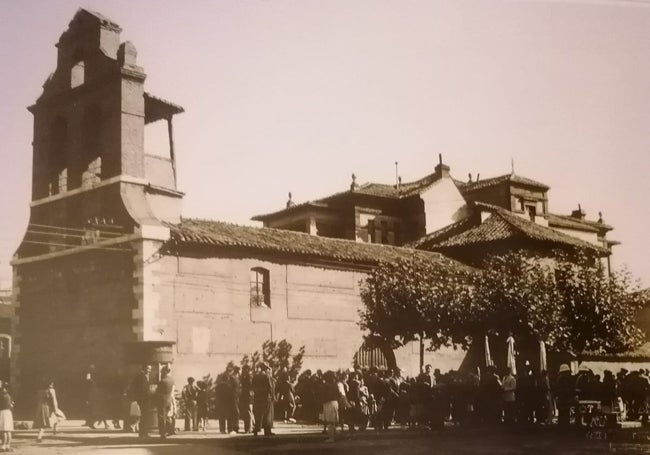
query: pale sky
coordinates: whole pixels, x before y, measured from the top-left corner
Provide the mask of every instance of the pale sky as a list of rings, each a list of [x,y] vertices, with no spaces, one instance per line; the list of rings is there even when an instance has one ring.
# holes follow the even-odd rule
[[[650,287],[650,242],[648,238],[650,182],[650,1],[534,1],[476,0],[472,1],[288,0],[157,1],[131,0],[1,0],[0,5],[0,138],[0,179],[4,188],[0,209],[4,217],[0,234],[0,282],[11,278],[9,263],[27,225],[30,202],[32,117],[25,108],[36,100],[49,73],[55,69],[56,43],[79,6],[103,13],[122,27],[122,41],[129,40],[138,48],[138,62],[147,72],[146,91],[184,106],[187,111],[174,119],[180,191],[186,192],[183,215],[248,224],[251,216],[283,208],[290,190],[299,203],[349,188],[353,171],[360,181],[394,182],[395,160],[405,183],[432,172],[440,152],[454,177],[465,180],[468,173],[486,178],[509,172],[512,158],[517,173],[549,184],[549,210],[568,214],[580,204],[591,220],[602,210],[605,221],[616,229],[608,235],[623,243],[614,249],[614,264],[625,265]]]

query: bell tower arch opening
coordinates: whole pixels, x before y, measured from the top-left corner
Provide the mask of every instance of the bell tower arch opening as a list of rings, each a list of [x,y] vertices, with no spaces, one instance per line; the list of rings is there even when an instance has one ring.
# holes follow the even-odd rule
[[[84,84],[85,80],[85,61],[83,53],[79,48],[74,52],[72,60],[74,63],[71,69],[70,74],[70,88],[75,88]]]
[[[100,107],[96,104],[92,104],[85,109],[82,124],[82,165],[81,184],[82,188],[92,187],[101,181],[102,177],[103,116]]]
[[[67,166],[68,162],[67,158],[68,148],[68,123],[63,117],[57,116],[53,121],[50,128],[49,135],[50,146],[46,157],[48,174],[47,193],[41,196],[49,196],[67,191],[68,183],[68,170]]]

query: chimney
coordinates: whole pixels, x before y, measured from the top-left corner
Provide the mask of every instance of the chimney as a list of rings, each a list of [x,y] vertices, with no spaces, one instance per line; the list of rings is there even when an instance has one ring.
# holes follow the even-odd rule
[[[470,173],[468,173],[468,183],[471,183],[472,181],[472,174]]]
[[[435,173],[438,178],[449,178],[449,173],[450,167],[442,163],[442,156],[443,155],[439,154],[439,163],[435,168]]]
[[[577,210],[573,210],[571,214],[572,217],[580,220],[584,220],[586,215],[586,214],[582,209],[580,204],[578,204],[578,208]]]

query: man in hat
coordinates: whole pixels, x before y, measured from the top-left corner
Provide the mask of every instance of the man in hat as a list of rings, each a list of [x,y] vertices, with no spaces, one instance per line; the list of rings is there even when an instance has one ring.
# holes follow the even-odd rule
[[[166,366],[161,369],[161,379],[155,391],[158,414],[158,422],[159,432],[161,439],[165,439],[167,436],[175,433],[174,404],[174,382],[170,374],[170,369]]]
[[[150,407],[150,381],[151,365],[144,364],[139,372],[134,378],[130,388],[130,394],[132,399],[137,402],[140,411],[141,419],[138,428],[140,438],[141,437],[148,437],[147,430],[148,430],[144,422],[145,416],[148,412]]]
[[[275,391],[274,390],[274,382],[269,370],[269,366],[262,361],[258,366],[258,373],[254,376],[252,381],[253,397],[253,411],[255,420],[253,434],[257,435],[261,428],[264,430],[264,436],[274,435],[271,430],[273,425],[273,411]]]
[[[182,397],[185,410],[185,431],[198,431],[197,408],[198,387],[195,385],[195,381],[193,377],[187,377],[187,383],[182,390],[181,397]]]

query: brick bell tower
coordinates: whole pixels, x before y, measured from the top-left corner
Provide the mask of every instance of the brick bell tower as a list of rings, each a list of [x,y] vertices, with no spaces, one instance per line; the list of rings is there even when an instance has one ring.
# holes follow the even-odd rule
[[[155,323],[144,303],[155,299],[150,290],[155,273],[155,255],[170,233],[165,223],[179,223],[183,193],[177,190],[172,120],[183,108],[144,92],[145,72],[137,63],[137,50],[131,42],[120,42],[121,27],[98,13],[79,9],[56,45],[58,49],[57,67],[43,85],[43,93],[29,109],[34,118],[32,197],[29,224],[23,240],[14,257],[14,291],[17,313],[14,330],[11,376],[22,397],[28,397],[42,379],[54,380],[62,402],[69,400],[71,413],[82,406],[77,392],[82,385],[88,365],[93,364],[106,379],[123,375],[124,344],[156,339]],[[169,138],[169,153],[148,156],[143,149],[145,124],[166,121]]]

